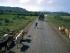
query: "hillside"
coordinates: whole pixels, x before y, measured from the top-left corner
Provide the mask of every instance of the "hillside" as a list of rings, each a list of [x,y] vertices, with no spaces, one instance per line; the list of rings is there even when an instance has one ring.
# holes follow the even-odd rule
[[[27,10],[22,8],[16,7],[8,7],[0,6],[0,14],[9,13],[18,14],[22,14],[26,12],[27,12]]]

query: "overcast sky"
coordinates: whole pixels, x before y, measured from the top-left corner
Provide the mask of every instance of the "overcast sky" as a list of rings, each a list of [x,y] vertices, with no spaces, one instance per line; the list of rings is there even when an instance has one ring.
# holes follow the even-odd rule
[[[70,0],[0,0],[0,6],[6,6],[17,7],[21,7],[26,9],[30,11],[54,11],[52,12],[57,11],[61,11],[70,12]]]

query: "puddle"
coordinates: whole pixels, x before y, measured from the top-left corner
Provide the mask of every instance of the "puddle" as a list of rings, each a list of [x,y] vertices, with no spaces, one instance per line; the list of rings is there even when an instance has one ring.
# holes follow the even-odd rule
[[[28,45],[24,45],[20,48],[22,49],[20,50],[24,52],[28,50],[29,46]]]
[[[4,53],[5,53],[5,49],[4,51],[1,52]]]
[[[10,51],[7,53],[14,53],[16,52]]]
[[[12,49],[15,45],[15,43],[13,41],[7,49],[9,50]]]
[[[28,37],[31,37],[31,35],[28,35]]]
[[[25,42],[31,43],[31,39],[24,39],[20,41],[20,43]]]

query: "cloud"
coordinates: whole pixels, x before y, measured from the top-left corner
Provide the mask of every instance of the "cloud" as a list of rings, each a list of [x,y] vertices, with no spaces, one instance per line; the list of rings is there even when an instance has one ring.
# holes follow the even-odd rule
[[[69,4],[70,6],[70,1],[68,0],[0,0],[0,6],[8,6],[17,7],[21,7],[31,11],[36,11],[43,10],[46,11],[44,10],[48,11],[46,10],[51,11],[64,10],[68,11],[70,9]]]
[[[25,6],[25,8],[29,11],[37,11],[41,10],[41,8],[37,6]]]
[[[41,10],[41,6],[40,6],[36,4],[31,4],[31,2],[28,6],[28,4],[24,5],[23,3],[22,7],[30,11],[37,11]]]
[[[54,1],[52,0],[48,0],[47,3],[48,4],[54,4]]]
[[[20,3],[24,4],[30,2],[30,0],[19,0],[19,4]]]
[[[4,0],[1,2],[0,3],[3,3],[4,2],[4,6],[8,5],[7,6],[15,6],[15,7],[21,7],[24,8],[30,11],[32,10],[32,11],[39,11],[39,10],[52,9],[55,7],[55,3],[54,0]],[[3,4],[0,4],[3,5]],[[6,2],[6,3],[5,3]]]
[[[37,4],[41,4],[43,0],[36,0]]]
[[[54,5],[55,5],[53,0],[25,0],[27,1],[23,0],[19,0],[19,3],[23,6],[21,7],[25,8],[30,11],[32,10],[33,11],[38,11],[48,9],[46,8],[51,8],[52,9]]]

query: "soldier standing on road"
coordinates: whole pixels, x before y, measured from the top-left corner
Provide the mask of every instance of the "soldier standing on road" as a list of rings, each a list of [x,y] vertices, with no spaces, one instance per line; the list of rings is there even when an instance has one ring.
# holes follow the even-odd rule
[[[35,23],[35,28],[37,28],[38,24],[38,22]]]

